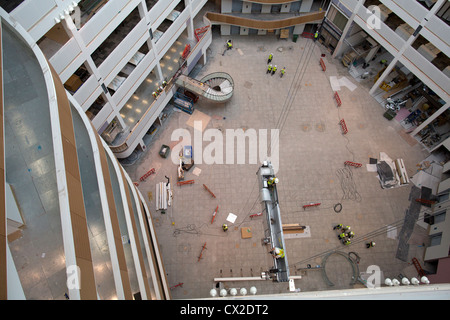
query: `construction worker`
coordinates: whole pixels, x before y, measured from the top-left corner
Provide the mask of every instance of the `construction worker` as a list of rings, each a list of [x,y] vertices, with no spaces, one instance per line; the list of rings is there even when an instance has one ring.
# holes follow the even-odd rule
[[[283,75],[285,74],[285,68],[284,66],[281,70],[280,78],[284,76]]]
[[[273,55],[274,54],[270,53],[267,64],[268,64],[272,61],[273,57]]]
[[[341,229],[343,230],[341,231],[346,232],[350,231],[351,227],[350,226],[346,226]]]
[[[354,237],[355,235],[353,231],[350,231],[347,235],[348,238],[350,239]]]
[[[279,182],[279,179],[275,177],[272,178],[267,181],[268,186],[271,187]]]
[[[222,226],[223,231],[226,232],[228,229],[227,223],[226,225],[225,222]]]
[[[339,230],[343,228],[343,224],[339,224],[335,226],[334,225],[333,230],[339,229],[337,230]]]
[[[350,245],[351,243],[352,242],[348,239],[344,240],[342,240],[342,243],[345,245]]]
[[[270,252],[273,256],[273,257],[277,259],[282,258],[286,257],[285,256],[284,250],[282,248],[274,247]]]
[[[380,59],[380,64],[385,65],[387,65],[387,60],[386,59],[382,59],[381,61]]]
[[[366,243],[366,248],[370,248],[375,246],[375,242],[371,241],[372,242]]]
[[[233,45],[232,46],[232,42],[231,39],[227,41],[227,50],[231,50]]]
[[[167,81],[164,80],[162,83],[163,88],[165,88],[167,85]]]
[[[346,234],[344,233],[342,233],[338,235],[338,239],[340,240],[344,240],[346,238]]]
[[[277,69],[277,66],[275,65],[272,70],[272,77],[274,75]]]
[[[152,96],[156,99],[158,95],[157,92],[154,91],[152,94]]]
[[[319,36],[319,34],[318,30],[317,30],[314,35],[314,41],[318,41],[317,40]]]
[[[267,72],[266,70],[266,74],[269,73],[271,73],[272,70],[272,66],[271,63],[268,67]]]

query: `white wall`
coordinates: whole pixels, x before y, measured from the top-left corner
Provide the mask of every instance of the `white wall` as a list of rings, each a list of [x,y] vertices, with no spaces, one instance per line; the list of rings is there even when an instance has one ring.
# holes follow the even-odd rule
[[[221,13],[231,13],[232,11],[232,0],[222,0],[221,3]]]

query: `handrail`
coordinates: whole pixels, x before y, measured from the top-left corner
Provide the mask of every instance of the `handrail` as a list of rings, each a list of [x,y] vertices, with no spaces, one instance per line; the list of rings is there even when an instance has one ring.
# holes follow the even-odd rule
[[[317,21],[321,21],[325,16],[325,11],[317,11],[319,12],[314,12],[300,15],[300,16],[293,17],[275,20],[262,20],[239,17],[234,15],[211,12],[207,12],[206,15],[210,21],[214,22],[240,26],[255,29],[259,29],[268,30],[285,28],[301,24],[310,23]]]
[[[228,100],[232,97],[234,88],[234,82],[232,78],[229,74],[222,72],[217,72],[209,74],[200,80],[193,79],[181,73],[175,83],[188,89],[189,90],[201,95],[210,100],[218,102],[223,102]],[[214,86],[210,85],[207,81],[216,79],[223,82],[228,81],[225,87],[220,87],[220,90],[217,90]],[[224,89],[228,89],[224,91]]]

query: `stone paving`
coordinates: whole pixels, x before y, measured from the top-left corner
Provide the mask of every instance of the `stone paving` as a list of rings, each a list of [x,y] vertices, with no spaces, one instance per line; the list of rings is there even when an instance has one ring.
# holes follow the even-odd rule
[[[207,63],[196,77],[198,79],[212,72],[227,72],[234,78],[235,90],[233,98],[225,104],[213,104],[201,98],[194,108],[211,117],[206,129],[216,128],[225,134],[227,129],[269,129],[280,129],[279,140],[272,143],[272,150],[279,148],[278,190],[283,224],[298,223],[310,227],[310,237],[286,239],[286,254],[292,275],[302,276],[301,280],[295,280],[295,286],[302,291],[361,288],[363,284],[350,285],[353,269],[342,255],[330,255],[326,265],[327,276],[335,285],[331,287],[326,284],[321,269],[314,269],[315,265],[321,265],[325,255],[335,250],[346,253],[352,251],[360,256],[359,270],[364,272],[369,265],[378,265],[386,277],[394,277],[411,269],[408,263],[396,258],[398,240],[389,238],[384,233],[373,239],[363,238],[368,233],[403,219],[409,204],[410,185],[392,189],[382,189],[375,173],[367,171],[365,166],[371,158],[379,158],[379,153],[384,152],[393,159],[403,158],[409,175],[415,174],[417,164],[428,156],[417,143],[405,136],[399,123],[385,119],[383,108],[368,93],[370,86],[356,83],[338,60],[332,60],[329,53],[319,44],[300,37],[295,43],[290,40],[280,40],[275,36],[231,36],[235,48],[222,55],[226,38],[215,32],[208,52]],[[155,226],[170,287],[182,282],[183,286],[172,290],[173,299],[208,298],[210,289],[216,286],[215,277],[256,277],[272,267],[272,258],[261,241],[264,236],[263,217],[248,217],[262,210],[256,176],[259,164],[250,164],[247,157],[244,164],[197,164],[186,173],[185,180],[195,179],[192,185],[176,186],[177,166],[168,158],[164,159],[157,154],[162,144],[172,145],[171,136],[175,129],[184,128],[194,136],[194,129],[186,124],[190,115],[173,111],[137,163],[125,168],[134,182],[152,167],[157,173],[138,186],[145,197],[151,192],[154,200],[156,183],[166,181],[165,175],[170,177],[173,187],[173,204],[165,214],[155,210],[155,201],[147,198]],[[351,169],[357,192],[354,199],[343,199],[343,192],[337,172],[347,160],[362,163],[364,167]],[[289,293],[288,284],[269,281],[224,282],[227,288],[256,287],[259,294]],[[343,106],[337,107],[330,84],[329,76],[346,77],[357,86],[354,92],[343,86],[339,92]],[[339,223],[351,226],[356,235],[354,244],[343,247],[332,227]],[[274,53],[273,65],[286,68],[286,75],[281,79],[278,72],[273,77],[266,74],[268,53]],[[221,227],[230,212],[238,216],[236,222],[224,233]],[[414,256],[422,258],[423,248],[411,245],[408,262]],[[251,229],[252,238],[241,239],[242,227]],[[344,117],[349,132],[343,136],[339,122]],[[365,241],[375,240],[377,244],[374,248],[366,249]],[[342,203],[342,211],[337,213],[332,209],[336,203]],[[327,68],[325,73],[319,63],[322,53]],[[303,209],[303,204],[322,203],[317,207]],[[206,184],[217,197],[213,198],[201,185]],[[218,204],[219,212],[211,225],[212,214]],[[198,177],[192,173],[195,168],[202,169]],[[198,258],[205,243],[206,247],[199,262]],[[205,140],[202,144],[204,148],[211,143]],[[313,268],[305,270],[309,263]]]

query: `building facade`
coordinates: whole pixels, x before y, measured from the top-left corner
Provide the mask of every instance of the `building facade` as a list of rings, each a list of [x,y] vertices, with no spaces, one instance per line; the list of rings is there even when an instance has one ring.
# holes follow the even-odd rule
[[[356,79],[368,76],[373,82],[369,91],[384,107],[389,99],[401,101],[395,112],[402,108],[403,118],[401,123],[405,130],[430,152],[436,150],[442,146],[450,150],[450,114],[449,110],[450,92],[450,39],[449,14],[450,2],[446,0],[431,1],[389,0],[332,0],[321,28],[320,40],[330,51],[333,57],[338,59],[354,73]],[[374,65],[382,66],[373,72],[368,72]]]
[[[1,105],[2,115],[1,164],[2,168],[1,201],[0,298],[6,299],[170,299],[170,293],[149,210],[143,197],[116,159],[108,146],[100,137],[79,102],[67,92],[59,74],[45,56],[28,31],[1,8],[1,26],[2,94]]]
[[[199,16],[194,24],[194,20],[207,0],[181,0],[163,1],[145,0],[123,1],[119,0],[45,1],[25,0],[27,1],[15,1],[15,6],[7,3],[3,6],[8,8],[10,17],[21,25],[43,52],[68,90],[88,116],[97,132],[103,137],[118,158],[126,158],[136,151],[144,151],[152,133],[160,126],[164,115],[163,111],[177,89],[171,81],[177,72],[189,73],[199,60],[204,62],[206,50],[211,42],[211,30],[207,30],[208,21]],[[164,81],[169,84],[158,95],[157,99],[151,95],[162,86]],[[201,34],[196,32],[194,25],[198,28],[203,27]]]

